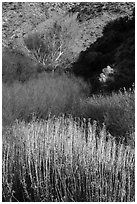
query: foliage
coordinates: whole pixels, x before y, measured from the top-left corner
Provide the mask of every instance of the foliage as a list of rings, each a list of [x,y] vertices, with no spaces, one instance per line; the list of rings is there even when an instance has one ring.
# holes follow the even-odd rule
[[[16,119],[24,119],[27,121],[31,119],[33,114],[39,118],[47,118],[48,114],[57,115],[63,113],[67,115],[72,113],[79,109],[79,102],[81,98],[86,97],[89,93],[89,89],[87,85],[83,81],[72,76],[52,74],[46,74],[41,74],[41,75],[34,79],[32,79],[27,82],[23,84],[19,83],[20,82],[15,82],[9,86],[7,84],[3,84],[3,95],[2,99],[3,101],[2,105],[3,111],[3,125],[12,123]]]
[[[80,36],[81,36],[79,27],[76,19],[78,15],[57,16],[56,14],[55,20],[54,18],[51,25],[50,23],[48,28],[47,23],[47,21],[40,26],[39,29],[37,27],[37,32],[35,32],[29,35],[25,39],[25,43],[27,47],[32,53],[37,62],[42,66],[43,66],[43,70],[46,69],[44,70],[52,69],[53,71],[57,69],[57,68],[64,69],[64,70],[69,67],[72,62],[75,61],[78,55],[77,52],[78,47],[80,47]],[[79,45],[77,45],[78,40],[79,41]]]
[[[2,94],[3,150],[2,159],[3,187],[2,197],[3,201],[18,202],[80,202],[133,202],[135,198],[135,97],[134,87],[116,92],[121,87],[130,88],[135,80],[135,13],[131,10],[136,6],[134,2],[35,2],[2,2],[3,21],[2,28],[2,44],[3,48],[2,63],[2,73],[3,85]],[[77,76],[81,76],[91,84],[84,81]],[[69,72],[74,64],[72,71],[77,77]],[[100,94],[91,96],[91,92]]]
[[[3,82],[13,82],[14,80],[18,80],[23,82],[43,71],[57,70],[60,71],[68,71],[70,67],[72,62],[78,57],[78,53],[81,45],[80,40],[78,45],[78,39],[80,39],[80,32],[79,27],[76,20],[76,15],[71,16],[69,15],[65,16],[55,15],[54,18],[44,21],[42,25],[39,24],[37,27],[37,31],[30,32],[22,39],[21,37],[16,39],[12,48],[9,47],[3,48]]]
[[[24,82],[30,78],[33,78],[37,73],[37,67],[34,63],[29,57],[24,55],[25,54],[20,53],[16,50],[10,50],[5,48],[3,51],[2,60],[2,79],[4,83],[11,83],[17,80],[21,82]]]
[[[84,101],[83,100],[81,104],[81,108],[83,115],[83,117],[98,121],[99,124],[105,123],[107,129],[117,140],[117,141],[121,140],[125,140],[126,144],[128,140],[132,140],[134,138],[128,138],[129,133],[135,131],[135,94],[133,89],[133,91],[131,90],[127,91],[125,90],[124,92],[120,91],[117,93],[113,93],[109,95],[104,96],[100,94],[98,95],[94,95],[88,99]]]
[[[135,200],[135,155],[134,150],[129,146],[125,146],[122,144],[116,144],[115,140],[111,138],[110,134],[106,132],[105,127],[99,131],[99,135],[96,134],[97,128],[96,122],[92,126],[89,120],[87,132],[84,131],[85,121],[81,125],[80,121],[75,122],[71,117],[67,118],[63,117],[56,118],[50,118],[46,121],[33,121],[26,125],[24,121],[20,123],[17,121],[9,130],[3,130],[3,161],[2,166],[3,180],[3,201],[20,202],[80,202],[130,202]],[[85,141],[85,137],[87,137],[87,142]]]
[[[94,95],[91,97],[87,98],[89,95],[89,87],[80,79],[75,78],[71,76],[61,75],[62,76],[56,75],[46,74],[44,75],[42,74],[36,79],[31,80],[24,84],[16,83],[9,86],[3,83],[3,98],[2,96],[3,103],[2,107],[3,117],[3,125],[11,124],[17,119],[30,121],[34,114],[36,118],[46,119],[49,114],[58,116],[62,113],[66,114],[66,116],[70,114],[74,117],[86,118],[86,121],[89,117],[92,121],[95,120],[101,125],[105,123],[107,129],[118,141],[122,139],[126,141],[133,138],[128,138],[128,132],[134,132],[135,128],[135,98],[134,91],[129,91],[114,93],[111,95]]]

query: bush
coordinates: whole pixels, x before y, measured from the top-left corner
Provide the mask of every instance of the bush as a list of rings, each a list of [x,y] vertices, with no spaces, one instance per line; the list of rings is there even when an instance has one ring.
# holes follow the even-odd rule
[[[74,112],[79,110],[79,106],[81,98],[85,97],[89,94],[87,85],[81,80],[74,77],[65,75],[65,74],[61,75],[53,74],[42,74],[36,79],[31,80],[26,83],[22,84],[18,82],[14,83],[10,86],[3,84],[3,123],[9,123],[13,121],[18,118],[18,119],[22,119],[29,120],[32,116],[33,112],[37,118],[46,118],[49,114],[58,115],[62,113],[67,114],[74,114]]]
[[[118,141],[124,138],[126,143],[129,139],[133,140],[133,138],[128,138],[129,133],[135,131],[135,96],[134,91],[120,91],[117,93],[113,93],[110,95],[102,96],[104,95],[95,95],[81,103],[81,113],[82,111],[84,117],[87,118],[91,118],[91,120],[95,120],[99,122],[99,124],[105,123],[107,129],[112,135],[116,137]]]
[[[28,57],[22,54],[15,50],[12,50],[4,49],[2,55],[2,79],[4,83],[11,83],[17,80],[21,82],[23,82],[29,79],[29,78],[35,76],[37,72],[37,68],[32,60]]]

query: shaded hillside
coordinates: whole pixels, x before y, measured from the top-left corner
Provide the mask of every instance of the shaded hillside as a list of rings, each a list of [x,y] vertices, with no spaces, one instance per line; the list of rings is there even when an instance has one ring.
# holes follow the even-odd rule
[[[131,87],[135,80],[134,78],[135,76],[135,17],[134,12],[132,18],[127,17],[120,18],[110,22],[103,28],[103,36],[97,39],[96,43],[91,44],[89,48],[85,52],[81,52],[80,56],[78,60],[73,67],[73,72],[78,76],[83,76],[86,80],[90,81],[93,88],[94,89],[100,88],[101,85],[99,81],[99,77],[101,73],[103,68],[107,67],[108,65],[112,67],[115,73],[113,82],[109,83],[110,89],[118,89],[122,87]]]
[[[109,22],[116,19],[120,17],[129,16],[129,18],[132,14],[132,11],[135,6],[134,2],[88,2],[79,2],[81,3],[77,3],[68,11],[76,13],[77,11],[78,15],[78,19],[80,23],[81,27],[81,29],[84,27],[82,39],[83,39],[84,46],[85,48],[89,47],[91,43],[94,43],[97,39],[97,38],[102,36],[103,27]]]

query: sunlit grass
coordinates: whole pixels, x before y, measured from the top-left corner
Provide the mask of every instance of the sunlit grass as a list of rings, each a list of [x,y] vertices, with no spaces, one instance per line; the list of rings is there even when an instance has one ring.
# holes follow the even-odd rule
[[[63,116],[50,118],[46,121],[36,121],[34,120],[28,124],[24,122],[16,122],[12,127],[7,130],[3,130],[3,201],[18,201],[53,202],[64,202],[66,201],[77,202],[81,201],[86,202],[118,202],[116,201],[127,202],[134,201],[135,193],[134,194],[135,182],[134,174],[135,168],[135,159],[134,150],[129,146],[125,146],[122,144],[117,144],[114,138],[106,131],[105,126],[99,131],[95,121],[92,125],[90,119],[87,123],[83,118],[83,122],[79,119],[75,120],[71,117],[67,118]]]

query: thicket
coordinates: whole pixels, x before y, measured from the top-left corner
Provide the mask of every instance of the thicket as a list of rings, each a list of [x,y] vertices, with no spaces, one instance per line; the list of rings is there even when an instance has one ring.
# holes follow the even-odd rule
[[[24,120],[28,121],[32,119],[33,114],[40,119],[41,118],[46,119],[49,114],[56,115],[63,113],[67,115],[72,113],[77,110],[78,112],[80,102],[78,102],[89,95],[89,87],[80,79],[76,78],[73,76],[68,76],[64,74],[61,75],[57,74],[43,73],[36,78],[32,79],[27,82],[23,84],[19,83],[18,81],[13,83],[9,85],[3,83],[2,92],[3,97],[2,98],[3,120],[3,125],[12,123],[16,119]]]

